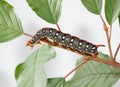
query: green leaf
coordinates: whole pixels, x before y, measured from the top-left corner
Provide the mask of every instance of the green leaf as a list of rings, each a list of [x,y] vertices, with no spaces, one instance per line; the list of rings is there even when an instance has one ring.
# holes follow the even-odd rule
[[[120,12],[118,17],[119,25],[120,27]]]
[[[102,0],[81,0],[84,6],[91,12],[98,15],[101,13],[102,5]]]
[[[53,58],[54,58],[56,53],[55,52],[52,48],[51,46],[43,46],[37,50],[30,55],[25,62],[17,66],[15,73],[15,77],[17,81],[17,87],[46,87],[47,85],[47,79],[44,68],[45,67],[45,63],[49,60]]]
[[[111,25],[117,18],[119,14],[120,10],[120,0],[105,0],[105,14],[107,22]]]
[[[55,24],[57,23],[61,14],[61,4],[62,0],[27,0],[27,1],[29,5],[32,9],[33,10],[35,11],[37,15],[46,21],[50,23]]]
[[[48,83],[47,87],[64,87],[65,79],[63,78],[50,78],[48,79]]]
[[[93,61],[90,61],[84,65],[77,70],[73,78],[65,84],[65,87],[112,87],[112,85],[116,83],[119,80],[120,76],[120,70],[116,68],[106,65],[105,64]],[[101,57],[105,59],[109,59],[109,56],[101,53],[99,53]],[[83,62],[83,59],[82,58],[77,61],[77,65],[78,65]]]
[[[0,43],[3,42],[9,41],[23,34],[22,26],[20,21],[18,17],[17,17],[13,8],[10,4],[3,0],[0,0]]]

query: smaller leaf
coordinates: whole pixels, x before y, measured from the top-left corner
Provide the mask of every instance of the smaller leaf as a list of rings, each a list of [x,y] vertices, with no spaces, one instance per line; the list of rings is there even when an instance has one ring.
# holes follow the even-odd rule
[[[50,78],[48,79],[48,83],[47,87],[64,87],[65,79],[63,78]]]
[[[23,29],[20,21],[18,17],[17,17],[13,7],[8,3],[4,0],[0,0],[0,43],[3,42],[9,41],[23,34]]]
[[[49,60],[55,57],[55,53],[56,54],[54,50],[51,46],[43,46],[34,52],[29,56],[28,56],[27,60],[23,63],[18,65],[15,72],[15,77],[17,81],[17,87],[46,87],[47,85],[47,79],[44,68],[45,67],[45,63]]]
[[[91,12],[98,15],[101,13],[102,5],[102,0],[81,0],[84,6]]]
[[[105,0],[105,14],[107,22],[111,25],[117,18],[119,14],[120,10],[120,0]]]

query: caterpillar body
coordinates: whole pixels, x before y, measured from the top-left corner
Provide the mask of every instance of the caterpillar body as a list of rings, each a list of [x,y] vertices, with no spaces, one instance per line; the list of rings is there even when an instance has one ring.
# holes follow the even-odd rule
[[[97,57],[98,53],[97,49],[98,45],[97,47],[96,45],[86,41],[82,39],[79,39],[78,37],[70,35],[71,34],[64,33],[53,28],[43,28],[37,32],[32,38],[32,39],[28,41],[26,45],[29,46],[33,47],[33,46],[41,41],[46,42],[51,45],[54,46],[55,46],[69,50],[73,52],[75,52],[85,56],[96,57]]]

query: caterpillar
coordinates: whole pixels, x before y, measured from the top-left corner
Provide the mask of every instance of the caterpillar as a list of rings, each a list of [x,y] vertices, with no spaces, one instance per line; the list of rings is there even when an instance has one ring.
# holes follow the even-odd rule
[[[40,41],[46,42],[47,43],[53,46],[54,46],[66,49],[79,54],[86,56],[95,57],[93,58],[97,57],[98,53],[97,48],[99,47],[97,46],[102,46],[104,45],[96,45],[86,41],[75,36],[69,35],[71,34],[64,33],[53,28],[43,28],[37,32],[32,38],[32,39],[27,42],[26,46],[28,46],[32,47],[36,44],[41,42]]]

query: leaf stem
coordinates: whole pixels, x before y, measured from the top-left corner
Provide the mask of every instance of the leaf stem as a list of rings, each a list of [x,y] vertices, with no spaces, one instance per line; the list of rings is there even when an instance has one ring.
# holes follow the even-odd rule
[[[112,30],[112,25],[110,25],[110,40],[111,42],[111,38]]]
[[[110,41],[110,37],[108,36],[108,32],[106,32],[107,37],[108,45],[110,56],[113,61],[114,58],[113,57],[111,45]]]
[[[29,34],[24,32],[23,34],[30,37],[34,37],[33,36]]]
[[[75,71],[88,62],[89,61],[85,61],[83,62],[72,70],[66,75],[63,77],[66,78],[69,76]]]
[[[111,43],[110,44],[111,35],[112,31],[111,33],[112,27],[111,25],[110,36],[109,35],[108,28],[101,14],[100,17],[103,23],[104,30],[106,34],[107,40],[109,51],[110,56],[113,62],[114,60],[112,52]]]
[[[106,25],[106,24],[101,14],[100,13],[100,17],[104,25]]]
[[[59,31],[61,31],[61,29],[58,23],[56,25]]]
[[[120,42],[115,52],[114,57],[114,61],[116,61],[116,57],[120,49]]]

